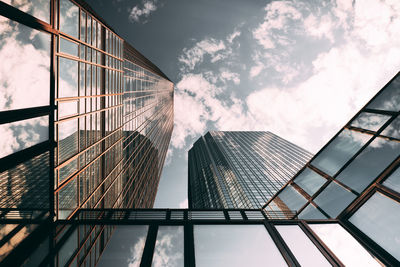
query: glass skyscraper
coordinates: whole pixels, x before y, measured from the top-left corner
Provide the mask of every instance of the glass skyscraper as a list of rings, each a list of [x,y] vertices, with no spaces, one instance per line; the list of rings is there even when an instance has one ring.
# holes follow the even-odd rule
[[[312,154],[288,141],[270,132],[254,131],[210,131],[204,136],[199,138],[189,151],[188,192],[190,208],[260,208],[311,158]]]

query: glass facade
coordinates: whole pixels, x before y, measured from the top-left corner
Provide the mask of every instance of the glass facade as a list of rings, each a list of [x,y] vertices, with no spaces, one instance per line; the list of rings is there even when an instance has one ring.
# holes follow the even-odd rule
[[[269,201],[263,207],[269,217],[278,212],[288,218],[311,219],[315,220],[338,219],[345,228],[351,230],[359,239],[364,240],[365,246],[375,248],[372,253],[388,265],[400,265],[400,256],[398,252],[400,233],[398,225],[400,209],[400,140],[399,136],[400,92],[400,74],[397,74],[361,111],[357,113],[343,129],[297,174]]]
[[[275,194],[312,156],[309,152],[269,132],[244,132],[212,131],[197,140],[189,152],[189,207],[196,208],[259,208]]]

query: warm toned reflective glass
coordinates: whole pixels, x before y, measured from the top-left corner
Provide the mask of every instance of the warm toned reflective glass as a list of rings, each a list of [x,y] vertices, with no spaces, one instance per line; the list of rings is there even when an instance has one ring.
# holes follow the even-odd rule
[[[78,57],[79,56],[78,54],[79,46],[78,44],[66,39],[60,37],[60,52],[74,56]]]
[[[0,69],[0,111],[43,106],[49,105],[50,97],[50,34],[39,31],[33,29],[2,17],[0,36],[0,55],[1,60]]]
[[[79,8],[70,1],[68,0],[60,0],[60,30],[65,33],[72,36],[72,37],[79,38],[78,34],[79,32]]]
[[[311,204],[308,204],[306,208],[298,215],[299,219],[325,219],[328,218],[315,207]]]
[[[263,225],[194,225],[194,239],[196,266],[199,267],[205,266],[206,267],[237,267],[250,266],[254,267],[266,265],[266,258],[271,266],[287,266],[283,258],[272,239]]]
[[[384,185],[400,193],[400,169],[399,167],[383,182],[383,186]]]
[[[321,176],[315,172],[308,168],[307,168],[299,174],[295,179],[294,182],[298,185],[307,193],[311,196],[326,182],[326,179]]]
[[[400,155],[400,143],[383,139],[378,137],[371,142],[353,161],[351,164],[338,175],[337,179],[350,187],[360,193],[395,159]]]
[[[59,197],[58,201],[59,203],[58,218],[61,219],[66,219],[77,206],[77,179],[74,179],[63,187],[59,192],[58,197]]]
[[[383,130],[381,134],[385,136],[387,136],[395,138],[400,139],[400,116],[398,116],[395,120],[390,123],[385,129],[386,130]]]
[[[333,182],[331,182],[314,200],[314,202],[328,214],[332,218],[336,218],[357,196],[341,186]]]
[[[331,266],[331,265],[318,249],[306,235],[301,229],[298,225],[277,225],[276,228],[301,266],[313,266],[317,267],[322,266]]]
[[[389,198],[380,193],[376,193],[348,219],[349,221],[369,237],[391,254],[395,258],[400,261],[400,207],[400,203]]]
[[[78,149],[78,120],[76,119],[72,119],[64,122],[59,123],[58,126],[59,153],[59,163],[63,162],[64,161],[72,156],[77,153]]]
[[[324,172],[332,176],[336,174],[339,169],[367,142],[370,138],[370,136],[365,134],[345,129],[326,147],[322,151],[311,163],[314,166],[318,168]]]
[[[104,252],[100,258],[97,266],[103,267],[115,266],[128,267],[138,267],[140,264],[145,243],[148,229],[148,225],[135,225],[123,226],[121,225],[116,228],[111,237]]]
[[[318,236],[328,247],[340,260],[345,266],[355,267],[362,266],[381,266],[356,240],[356,239],[338,224],[308,224],[311,228]]]
[[[378,95],[367,107],[368,108],[381,110],[394,111],[399,111],[400,109],[400,75],[399,75],[380,93]]]
[[[59,60],[59,97],[71,97],[78,96],[78,62],[76,61],[60,57]]]
[[[297,190],[290,185],[288,185],[277,197],[282,201],[284,202],[287,207],[291,210],[296,211],[300,209],[307,201]]]
[[[155,267],[171,266],[178,267],[184,267],[184,245],[183,226],[159,226],[156,242],[154,250],[152,266]]]
[[[383,125],[390,117],[391,116],[379,114],[366,112],[362,112],[352,121],[350,125],[354,127],[356,127],[368,130],[375,131],[379,130]]]

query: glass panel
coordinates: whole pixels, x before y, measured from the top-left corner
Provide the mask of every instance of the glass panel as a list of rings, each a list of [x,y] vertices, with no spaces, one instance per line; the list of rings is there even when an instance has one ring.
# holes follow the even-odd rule
[[[65,33],[73,37],[78,38],[80,37],[78,35],[79,31],[79,8],[68,0],[60,0],[60,30]]]
[[[400,153],[400,143],[398,142],[386,140],[379,137],[372,141],[370,145],[358,155],[350,165],[340,173],[337,179],[350,187],[360,193],[397,157]]]
[[[50,23],[50,1],[48,0],[33,0],[25,1],[27,0],[23,1],[6,1],[6,3],[22,11],[42,20],[48,23]]]
[[[58,253],[58,256],[59,266],[66,266],[66,264],[74,254],[74,253],[77,249],[78,245],[78,233],[77,229],[75,229],[61,248]]]
[[[379,94],[367,107],[367,108],[383,110],[392,111],[399,111],[400,109],[400,75],[399,75],[380,93]]]
[[[301,219],[325,219],[328,218],[315,207],[311,204],[310,204],[297,216]]]
[[[101,257],[100,258],[97,266],[120,266],[139,267],[146,239],[148,229],[148,225],[139,225],[133,226],[117,226],[110,239]]]
[[[314,166],[317,167],[324,172],[332,176],[334,176],[341,167],[371,138],[368,135],[353,131],[345,129],[310,163]]]
[[[294,182],[298,185],[307,193],[311,196],[326,182],[326,179],[321,176],[315,172],[308,168],[307,168],[299,174],[295,179]]]
[[[58,124],[59,147],[59,164],[61,163],[72,156],[78,152],[78,120],[76,119],[72,119],[65,122]]]
[[[395,258],[400,261],[400,223],[399,225],[400,217],[400,205],[399,203],[380,193],[375,193],[367,202],[350,217],[349,221],[357,227],[379,245],[389,252]]]
[[[395,120],[391,122],[381,134],[387,136],[400,139],[400,116],[398,116]]]
[[[78,51],[79,46],[78,44],[60,37],[60,52],[72,55],[77,57],[79,56]]]
[[[77,179],[74,179],[62,188],[59,193],[59,209],[58,218],[61,219],[66,219],[77,206]]]
[[[76,61],[60,57],[59,60],[59,97],[71,97],[78,96],[78,62]]]
[[[383,125],[391,116],[385,115],[366,112],[363,112],[353,120],[350,125],[354,127],[356,127],[368,130],[375,131],[379,130]]]
[[[0,111],[17,109],[49,105],[50,95],[50,35],[30,28],[2,17],[1,23],[0,40],[0,56],[1,60],[0,69]]]
[[[61,101],[59,102],[58,103],[58,112],[59,118],[64,118],[69,116],[74,115],[78,113],[77,109],[78,107],[78,101]],[[84,101],[83,99],[82,101]]]
[[[302,266],[331,266],[327,260],[312,242],[300,228],[299,226],[295,225],[277,225],[276,228],[298,261]]]
[[[334,182],[332,182],[315,198],[314,202],[327,213],[333,218],[336,218],[357,196]]]
[[[287,266],[279,251],[263,225],[194,225],[194,232],[195,256],[197,267],[205,266],[208,267],[216,266],[221,267],[226,266],[231,267],[238,266],[250,266],[254,267],[266,265],[266,258],[271,266]]]
[[[400,169],[398,166],[397,170],[392,173],[382,184],[400,193]]]
[[[152,266],[157,267],[167,266],[182,267],[184,266],[184,257],[183,259],[184,248],[183,239],[184,241],[183,230],[183,226],[159,226],[154,252]]]
[[[48,140],[48,127],[49,121],[48,116],[42,116],[44,117],[39,117],[0,125],[0,134],[1,138],[0,147],[0,158],[4,157],[37,144]]]
[[[345,266],[352,266],[356,267],[361,266],[381,266],[354,238],[351,234],[350,234],[338,224],[308,224],[311,228],[318,236],[339,259]]]
[[[66,179],[68,178],[74,173],[78,170],[78,163],[77,159],[75,159],[73,160],[61,168],[60,167],[59,174],[59,183],[61,183]]]
[[[289,210],[299,210],[307,201],[301,194],[290,185],[288,185],[276,198],[281,200],[287,206]]]

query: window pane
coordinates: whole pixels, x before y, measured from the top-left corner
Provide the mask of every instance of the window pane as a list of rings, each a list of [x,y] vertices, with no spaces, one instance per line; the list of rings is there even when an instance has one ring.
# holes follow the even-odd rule
[[[380,193],[375,193],[360,209],[356,211],[354,215],[348,220],[386,250],[394,257],[398,260],[400,260],[400,223],[399,225],[400,217],[400,204]]]
[[[360,193],[397,157],[400,153],[400,143],[398,142],[386,140],[378,137],[362,152],[361,152],[347,168],[341,172],[337,179],[350,187]]]
[[[184,260],[183,256],[184,250],[184,246],[183,242],[184,238],[183,233],[183,226],[159,226],[154,252],[152,266],[155,267],[169,266],[180,267],[184,267]]]
[[[354,238],[351,234],[350,234],[338,224],[308,224],[311,228],[318,236],[339,259],[345,266],[352,266],[356,267],[361,266],[381,266]]]
[[[66,219],[77,206],[77,179],[74,179],[62,188],[59,193],[59,209],[58,218],[61,219]]]
[[[307,167],[304,171],[295,178],[294,182],[298,185],[307,193],[311,196],[326,182],[326,179],[321,176],[315,172],[308,168]]]
[[[299,210],[307,201],[301,194],[290,185],[289,185],[275,198],[281,200],[287,206],[289,210]]]
[[[379,114],[364,112],[363,112],[351,122],[351,126],[365,129],[375,131],[379,130],[383,125],[390,117],[390,116]]]
[[[59,97],[71,97],[78,96],[78,62],[76,61],[60,57],[59,60]]]
[[[60,37],[60,52],[72,55],[78,57],[78,44],[68,40]]]
[[[0,125],[0,135],[1,139],[0,146],[0,158],[1,158],[32,146],[45,141],[48,140],[48,126],[49,122],[48,116],[42,116],[44,117],[39,117]]]
[[[390,175],[382,184],[398,192],[400,192],[400,168],[396,168],[398,169]]]
[[[261,266],[265,266],[266,258],[271,266],[287,266],[279,251],[263,225],[194,225],[195,258],[197,267],[205,266],[208,267],[216,266],[221,267],[225,266],[230,267],[239,266],[237,267],[250,266],[254,267]]]
[[[72,36],[72,37],[79,38],[78,34],[79,30],[79,8],[68,0],[61,0],[60,3],[60,30],[65,33]]]
[[[117,226],[110,239],[99,261],[97,266],[103,266],[107,267],[112,266],[120,266],[139,267],[146,239],[148,229],[148,225],[138,225],[136,226]]]
[[[298,261],[302,266],[331,266],[327,260],[312,242],[305,234],[297,225],[279,225],[275,226],[279,233],[282,237]]]
[[[310,204],[297,216],[301,219],[325,219],[328,218],[315,207],[311,204]]]
[[[59,149],[59,163],[61,163],[72,156],[78,152],[78,120],[76,119],[72,119],[65,122],[58,124]]]
[[[335,218],[357,197],[354,194],[332,181],[316,198],[314,201],[315,203],[333,218]]]
[[[400,139],[400,116],[398,116],[395,120],[391,122],[381,134],[387,136],[396,138]]]
[[[50,95],[50,35],[30,28],[2,17],[2,29],[0,32],[0,57],[1,61],[0,68],[0,111],[17,109],[49,105]]]
[[[370,139],[370,136],[357,132],[345,129],[313,160],[311,164],[326,173],[332,176],[336,174],[339,169]]]
[[[400,109],[400,76],[399,76],[393,80],[375,99],[375,100],[368,105],[367,108],[383,110],[394,111],[399,111]]]
[[[10,5],[11,5],[16,8],[48,23],[50,23],[50,0],[31,0],[27,1],[5,1]]]

